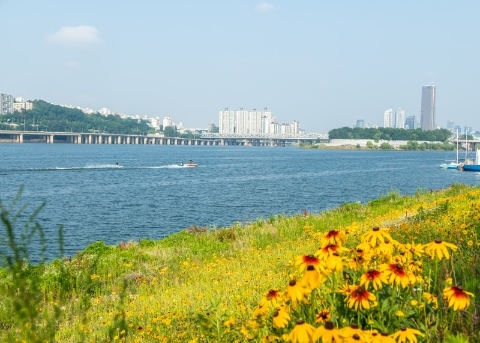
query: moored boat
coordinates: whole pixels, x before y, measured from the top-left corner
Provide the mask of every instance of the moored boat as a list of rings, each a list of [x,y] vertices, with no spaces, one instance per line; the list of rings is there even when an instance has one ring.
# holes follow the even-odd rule
[[[471,171],[480,172],[480,158],[479,149],[477,149],[474,163],[470,164],[463,164],[462,169],[462,170],[467,171]]]

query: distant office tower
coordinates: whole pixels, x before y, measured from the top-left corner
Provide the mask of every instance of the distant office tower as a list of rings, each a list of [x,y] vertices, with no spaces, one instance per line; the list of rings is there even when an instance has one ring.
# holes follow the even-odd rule
[[[404,129],[405,127],[405,111],[402,109],[400,108],[396,110],[395,115],[395,128],[399,128]]]
[[[447,129],[453,131],[454,131],[454,129],[455,125],[453,121],[447,121]]]
[[[2,115],[15,112],[13,106],[14,100],[13,96],[1,93],[0,94],[0,115]]]
[[[384,113],[384,128],[394,127],[393,126],[393,110],[391,109],[387,109]]]
[[[231,111],[226,108],[222,111],[219,111],[219,133],[235,133],[235,111]]]
[[[362,119],[360,119],[356,121],[356,127],[359,128],[364,128],[365,126],[364,120]]]
[[[405,120],[405,129],[416,129],[416,120],[415,116],[407,116]]]
[[[436,111],[435,107],[436,99],[436,88],[434,84],[428,85],[422,87],[421,113],[421,130],[432,130],[436,129],[436,123],[435,125],[436,117]]]

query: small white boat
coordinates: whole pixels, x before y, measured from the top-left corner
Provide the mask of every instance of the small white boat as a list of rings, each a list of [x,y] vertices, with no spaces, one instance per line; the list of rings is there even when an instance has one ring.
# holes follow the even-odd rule
[[[183,161],[180,165],[180,166],[189,168],[193,168],[198,166],[199,165],[195,163],[191,160],[190,159],[187,163],[183,163]]]
[[[458,131],[457,129],[456,136],[457,145],[456,150],[456,161],[452,161],[451,163],[444,163],[440,165],[441,168],[450,169],[458,169],[460,163],[459,162],[458,151],[459,153],[458,146]]]

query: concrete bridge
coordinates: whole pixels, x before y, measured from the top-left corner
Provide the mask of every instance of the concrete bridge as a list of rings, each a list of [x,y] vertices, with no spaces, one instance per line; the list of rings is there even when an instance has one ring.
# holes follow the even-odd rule
[[[164,137],[152,135],[138,135],[97,133],[51,132],[24,131],[0,130],[0,143],[60,143],[83,144],[132,144],[155,145],[223,145],[258,146],[285,146],[294,143],[310,142],[311,143],[319,139],[328,141],[328,135],[315,134],[301,135],[286,134],[280,135],[258,134],[245,135],[233,134],[202,134],[200,138],[196,139],[172,137]]]
[[[0,131],[0,143],[61,143],[84,144],[127,144],[160,145],[218,145],[222,142],[203,139],[192,139],[173,137],[169,137],[120,134],[94,133],[51,132],[25,131]]]

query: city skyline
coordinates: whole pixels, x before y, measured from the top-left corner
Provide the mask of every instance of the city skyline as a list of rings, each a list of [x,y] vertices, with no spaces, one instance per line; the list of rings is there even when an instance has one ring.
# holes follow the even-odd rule
[[[442,92],[436,104],[437,124],[443,125],[452,118],[469,126],[480,128],[480,117],[476,112],[476,81],[480,72],[476,66],[476,56],[480,48],[475,35],[480,29],[480,24],[474,15],[480,11],[480,2],[463,1],[461,6],[447,2],[426,0],[420,3],[410,0],[400,3],[347,1],[346,3],[298,1],[223,1],[189,2],[183,3],[147,2],[140,6],[125,1],[115,5],[91,0],[72,2],[20,0],[0,0],[0,30],[9,33],[2,37],[3,50],[0,56],[0,91],[9,94],[20,94],[29,99],[43,99],[48,102],[93,108],[106,108],[133,116],[163,117],[168,116],[179,118],[188,126],[199,127],[216,120],[219,109],[224,107],[252,109],[261,104],[272,110],[283,120],[294,118],[311,132],[326,132],[331,128],[353,125],[359,117],[367,123],[379,123],[379,117],[386,108],[403,108],[406,114],[420,118],[421,95],[417,87],[434,81]],[[392,25],[392,15],[404,18],[404,25]],[[473,99],[473,104],[464,99]]]

